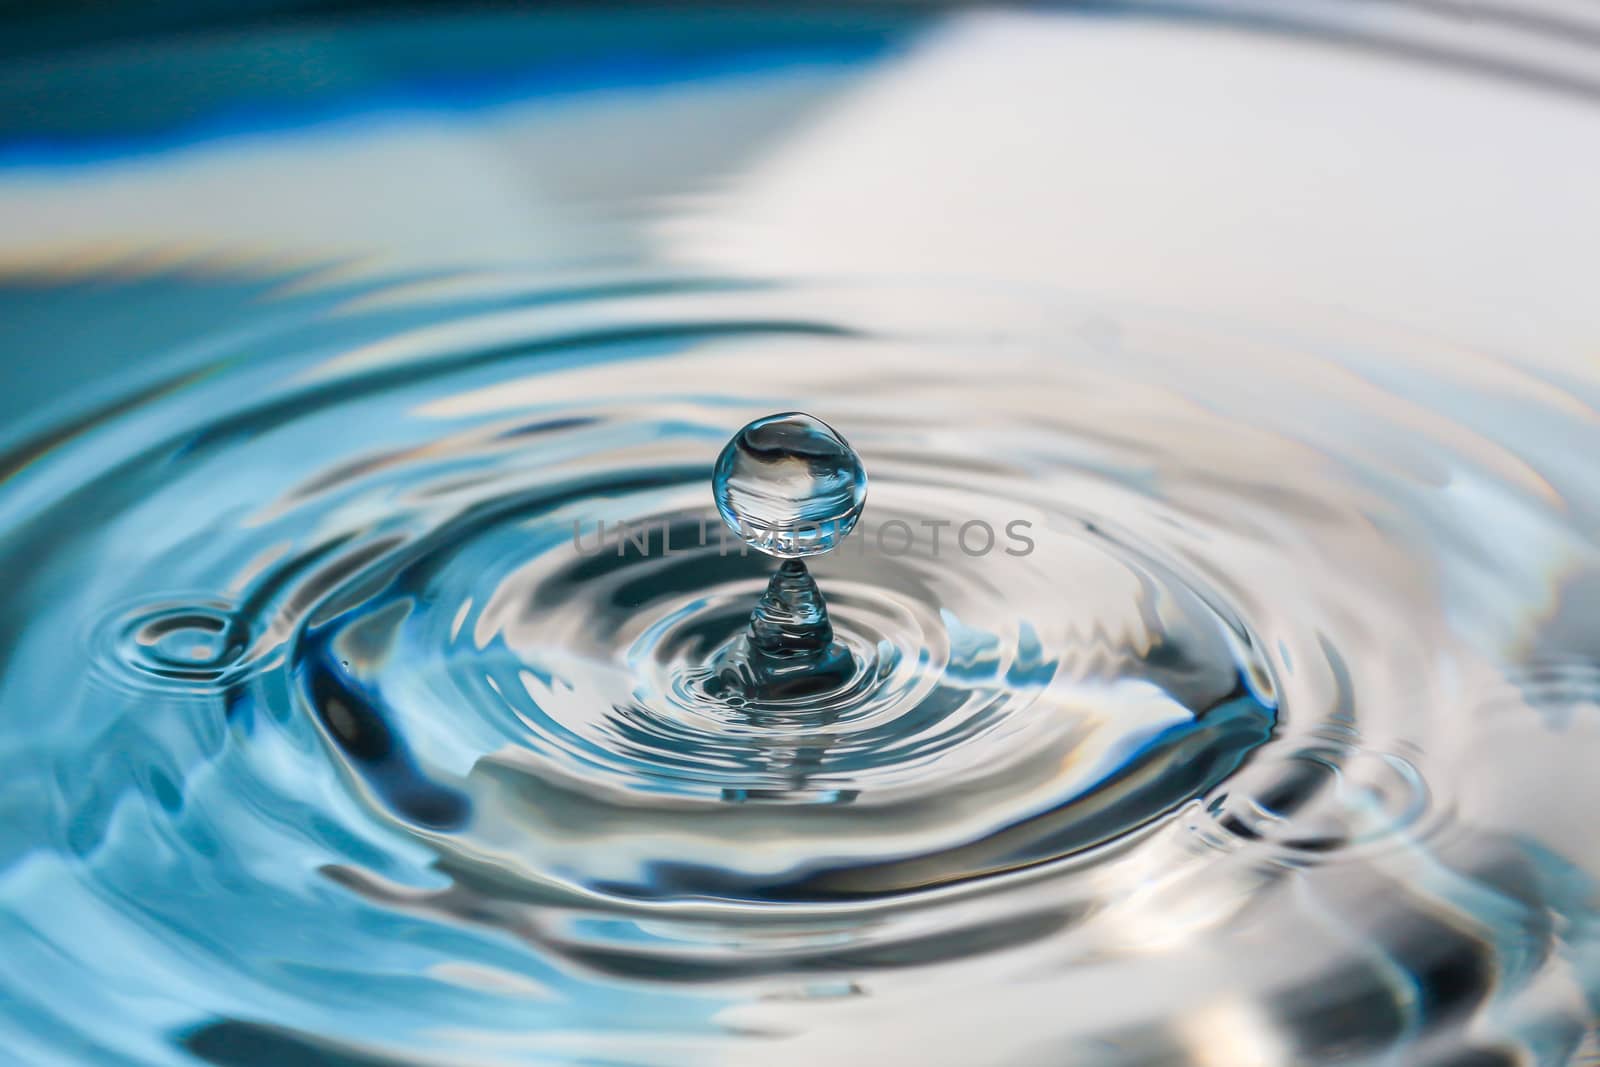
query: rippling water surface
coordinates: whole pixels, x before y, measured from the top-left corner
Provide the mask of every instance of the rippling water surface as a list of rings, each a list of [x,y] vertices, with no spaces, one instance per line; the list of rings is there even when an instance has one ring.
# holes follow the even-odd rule
[[[1336,1063],[1439,1067],[1590,1062],[1600,986],[1594,769],[1600,756],[1595,331],[1514,241],[1571,267],[1584,252],[1583,188],[1551,158],[1600,173],[1560,132],[1596,129],[1583,89],[1343,50],[1257,31],[1044,13],[828,23],[647,19],[623,31],[561,21],[578,59],[540,59],[555,22],[365,28],[397,71],[430,39],[468,66],[525,51],[525,66],[488,84],[364,81],[293,110],[229,108],[135,148],[81,122],[22,138],[0,172],[0,209],[54,223],[8,252],[6,358],[19,366],[0,487],[0,1037],[19,1064],[1192,1064],[1210,1067]],[[1262,85],[1344,112],[1343,90],[1398,78],[1388,148],[1425,129],[1448,170],[1481,138],[1431,124],[1480,94],[1552,123],[1517,122],[1528,164],[1457,170],[1473,204],[1523,216],[1479,222],[1488,259],[1432,264],[1410,241],[1461,233],[1397,170],[1324,205],[1353,236],[1309,249],[1288,220],[1281,262],[1258,237],[1286,175],[1324,181],[1292,129],[1252,161],[1274,180],[1155,241],[1136,227],[1151,205],[1101,192],[1134,249],[1099,241],[1082,204],[1034,196],[1031,172],[1119,174],[1113,129],[1079,125],[1082,155],[1021,138],[985,172],[916,166],[1005,123],[1011,107],[1075,107],[1058,56],[1108,63],[1131,45],[1200,71],[1234,48],[1269,65],[1223,95],[1274,129]],[[809,561],[851,665],[822,696],[740,696],[711,683],[719,652],[738,638],[776,563],[720,535],[711,468],[731,433],[758,415],[812,411],[850,439],[872,481],[865,516],[843,544]],[[1389,263],[1357,261],[1387,193],[1401,198]],[[921,131],[945,84],[967,78],[970,106]],[[1495,193],[1520,181],[1542,206],[1520,209]],[[817,194],[849,173],[860,204]],[[1433,312],[1459,297],[1458,337]],[[1229,169],[1199,155],[1202,185]]]

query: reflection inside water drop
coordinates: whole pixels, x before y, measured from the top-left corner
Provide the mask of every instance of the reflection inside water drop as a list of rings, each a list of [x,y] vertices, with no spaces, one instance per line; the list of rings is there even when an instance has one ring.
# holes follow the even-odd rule
[[[787,412],[756,419],[737,432],[718,457],[712,478],[716,505],[725,523],[752,547],[779,558],[797,558],[831,551],[854,528],[865,504],[868,478],[854,449],[833,428],[806,413]]]

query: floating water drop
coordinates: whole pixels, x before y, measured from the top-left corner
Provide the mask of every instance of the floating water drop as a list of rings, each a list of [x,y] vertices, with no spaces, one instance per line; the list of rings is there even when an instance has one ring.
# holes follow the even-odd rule
[[[726,653],[718,673],[746,698],[771,699],[812,695],[838,687],[852,674],[855,664],[848,651],[835,642],[824,598],[801,558],[831,550],[855,527],[865,502],[867,479],[858,456],[845,439],[824,422],[802,412],[769,415],[745,425],[726,445],[715,464],[714,483],[715,504],[727,525],[757,550],[785,559],[752,614],[749,631]]]
[[[865,502],[868,481],[858,456],[841,435],[820,420],[804,413],[788,412],[767,416],[747,424],[729,441],[718,458],[713,475],[717,510],[730,528],[755,549],[780,558],[797,558],[830,551],[854,528]]]

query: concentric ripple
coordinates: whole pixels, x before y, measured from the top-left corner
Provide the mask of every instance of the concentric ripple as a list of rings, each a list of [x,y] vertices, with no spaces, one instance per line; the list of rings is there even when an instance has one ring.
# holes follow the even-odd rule
[[[132,1062],[230,1062],[237,1047],[363,1063],[581,1062],[804,1062],[885,1041],[928,1050],[943,1023],[994,1017],[965,975],[989,975],[1028,1009],[1014,1033],[992,1036],[995,1062],[1165,1062],[1220,1027],[1313,1061],[1458,1047],[1468,1024],[1529,1048],[1576,1048],[1589,1014],[1570,976],[1595,964],[1580,832],[1530,837],[1528,825],[1560,827],[1579,780],[1560,771],[1538,797],[1517,790],[1535,750],[1560,766],[1596,743],[1579,652],[1549,606],[1596,555],[1584,526],[1595,476],[1571,456],[1484,435],[1496,419],[1586,420],[1583,406],[1500,364],[1501,389],[1436,413],[1381,347],[1328,353],[1219,324],[1032,293],[930,283],[613,279],[586,285],[471,274],[354,293],[333,315],[289,322],[217,364],[17,461],[0,495],[5,574],[4,794],[18,817],[0,840],[0,897],[23,940],[0,980],[40,1020],[60,1018],[68,990],[104,989],[96,1041]],[[774,564],[725,533],[710,493],[711,465],[730,432],[762,412],[812,410],[850,437],[873,481],[856,533],[812,565],[853,668],[824,693],[748,700],[714,683],[713,664],[742,630]],[[1560,716],[1544,718],[1522,662],[1564,662]],[[116,995],[99,942],[136,955],[147,1000]],[[1330,1030],[1320,987],[1382,1024]],[[49,1048],[48,1021],[17,1041]]]

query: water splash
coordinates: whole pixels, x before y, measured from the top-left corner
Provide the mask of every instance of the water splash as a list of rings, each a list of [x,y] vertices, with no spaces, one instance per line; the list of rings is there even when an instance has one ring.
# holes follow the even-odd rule
[[[868,482],[858,455],[837,432],[813,416],[792,412],[763,417],[746,425],[726,444],[715,466],[713,489],[717,508],[725,523],[749,544],[783,560],[752,613],[748,632],[718,656],[713,670],[719,684],[709,690],[714,697],[742,704],[813,700],[810,710],[817,711],[816,699],[844,688],[859,667],[846,647],[836,642],[824,598],[801,557],[830,552],[855,528],[865,503]]]
[[[660,167],[597,191],[575,177],[586,122],[543,125],[548,178],[670,262],[743,263],[736,276],[633,271],[635,250],[600,250],[521,180],[482,210],[537,218],[540,249],[603,273],[497,270],[354,283],[344,270],[241,291],[225,308],[207,270],[159,273],[171,257],[104,252],[112,285],[55,283],[84,267],[81,255],[12,290],[30,347],[115,333],[158,308],[225,324],[141,377],[83,398],[51,431],[0,458],[0,1044],[13,1062],[236,1067],[242,1063],[808,1065],[859,1062],[887,1050],[921,1064],[1563,1066],[1593,1059],[1599,981],[1596,385],[1580,366],[1559,373],[1341,320],[1298,332],[1162,310],[1155,271],[1129,271],[1041,228],[1084,277],[1129,300],[1062,296],[1063,284],[1013,249],[1029,228],[990,226],[982,190],[1015,190],[1017,218],[1086,219],[1060,206],[1091,205],[1121,252],[1148,231],[1137,188],[1102,218],[1103,197],[989,162],[947,174],[974,226],[932,232],[912,199],[879,236],[918,260],[916,281],[771,277],[793,252],[852,242],[791,241],[781,215],[889,187],[854,179],[830,144],[975,158],[973,113],[1016,118],[993,86],[1037,31],[1030,15],[995,61],[939,66],[987,16],[935,35],[900,78],[797,122],[804,146],[753,117],[760,92],[718,117],[764,128],[753,155],[651,129],[720,170],[704,185]],[[731,414],[796,404],[837,418],[872,460],[873,510],[827,553],[813,535],[770,520],[753,557],[706,540],[708,461],[727,438]],[[168,184],[163,156],[121,178],[24,186],[93,209],[95,233]],[[1074,126],[1073,166],[1126,165],[1127,117]],[[847,516],[861,481],[805,462],[797,491],[824,518]],[[221,145],[228,179],[275,181],[274,156]],[[579,551],[571,532],[603,522],[646,532]],[[332,211],[310,219],[305,263],[326,263]],[[751,258],[700,258],[691,242],[750,240]],[[974,110],[923,108],[916,78]],[[1143,34],[1154,20],[1091,20],[1097,31]],[[458,179],[424,167],[429,205]],[[1026,276],[1039,290],[972,278],[974,270]],[[1097,110],[1102,94],[1031,93]],[[720,238],[696,214],[731,205]],[[47,230],[66,210],[18,211]],[[927,281],[923,268],[959,270],[959,283]]]

